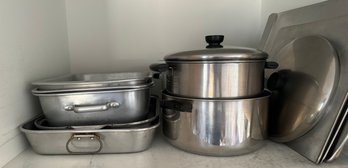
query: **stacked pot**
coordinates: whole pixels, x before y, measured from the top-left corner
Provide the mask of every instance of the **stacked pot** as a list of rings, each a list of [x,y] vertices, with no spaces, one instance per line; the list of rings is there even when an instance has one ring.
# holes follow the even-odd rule
[[[31,92],[39,98],[44,115],[22,126],[21,129],[26,135],[34,150],[39,153],[44,154],[72,154],[95,153],[113,153],[136,152],[146,149],[150,144],[154,135],[155,129],[159,126],[159,121],[156,109],[157,99],[150,97],[150,87],[153,85],[152,78],[148,73],[134,72],[128,73],[90,74],[80,74],[70,75],[34,82],[33,85],[38,86]]]
[[[169,55],[164,58],[166,64],[155,64],[150,67],[152,70],[165,73],[166,86],[162,94],[163,128],[163,133],[171,144],[183,150],[194,153],[206,155],[223,156],[238,155],[251,152],[261,147],[267,136],[267,124],[268,102],[270,92],[264,90],[264,68],[277,68],[277,63],[273,62],[266,62],[267,54],[257,49],[243,48],[225,48],[220,44],[224,38],[221,34],[220,35],[206,36],[206,40],[209,44],[206,49],[181,52]]]

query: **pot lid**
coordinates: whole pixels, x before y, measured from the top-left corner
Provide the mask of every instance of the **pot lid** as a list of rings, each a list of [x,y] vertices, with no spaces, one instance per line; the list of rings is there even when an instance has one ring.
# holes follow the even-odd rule
[[[339,64],[337,54],[329,41],[320,36],[305,36],[292,41],[279,50],[272,60],[278,62],[279,66],[269,78],[267,82],[267,86],[273,93],[270,100],[270,125],[269,134],[272,139],[279,142],[289,142],[303,135],[313,128],[327,110],[327,106],[336,85],[337,77],[339,74]]]
[[[207,49],[187,51],[180,52],[169,55],[164,57],[165,62],[166,61],[217,61],[240,60],[263,60],[267,59],[268,55],[264,52],[260,50],[249,48],[240,47],[228,48],[223,48],[223,46],[219,43],[222,43],[225,36],[221,35],[210,35],[212,36],[207,36],[205,37],[206,41],[208,44]]]

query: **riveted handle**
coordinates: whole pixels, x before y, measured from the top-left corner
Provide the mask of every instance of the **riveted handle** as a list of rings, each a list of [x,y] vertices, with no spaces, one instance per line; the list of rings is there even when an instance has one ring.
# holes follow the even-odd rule
[[[76,113],[95,112],[102,111],[106,111],[110,109],[111,108],[118,108],[120,105],[120,103],[116,102],[111,102],[101,105],[68,105],[63,108],[67,111],[74,111]]]
[[[66,149],[69,153],[74,154],[93,154],[98,153],[102,150],[103,146],[103,144],[101,140],[99,135],[95,134],[90,134],[86,133],[84,134],[73,134],[66,144]],[[87,142],[88,145],[84,147],[75,145],[72,143],[78,143],[80,142],[83,141]],[[92,147],[92,150],[85,150],[87,149],[91,149]],[[75,149],[71,148],[74,147]],[[93,148],[94,146],[94,150]]]

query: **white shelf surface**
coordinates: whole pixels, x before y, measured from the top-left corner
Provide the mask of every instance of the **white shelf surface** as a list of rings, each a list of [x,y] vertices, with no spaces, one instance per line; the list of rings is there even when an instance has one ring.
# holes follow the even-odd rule
[[[30,148],[23,152],[7,164],[4,168],[73,168],[106,168],[110,167],[131,168],[233,168],[302,168],[316,168],[320,167],[331,168],[348,168],[348,150],[344,151],[339,159],[332,163],[324,163],[318,166],[284,145],[268,141],[264,147],[257,151],[246,155],[230,157],[216,157],[202,156],[188,153],[175,148],[166,142],[161,135],[157,135],[152,145],[148,150],[139,153],[121,154],[107,154],[85,155],[41,155],[37,154]]]

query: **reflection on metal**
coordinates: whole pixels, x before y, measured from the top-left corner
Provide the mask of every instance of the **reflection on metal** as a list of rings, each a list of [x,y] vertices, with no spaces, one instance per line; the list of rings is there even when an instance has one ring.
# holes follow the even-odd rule
[[[281,142],[288,142],[297,138],[303,135],[315,126],[325,112],[325,107],[335,87],[335,77],[337,76],[338,62],[336,52],[328,40],[320,36],[308,36],[296,39],[283,47],[279,52],[274,59],[279,63],[279,68],[270,77],[267,84],[269,89],[274,93],[271,98],[270,117],[271,115],[270,130],[270,135],[273,140]]]
[[[314,163],[320,163],[324,160],[330,158],[330,153],[325,157],[331,147],[332,141],[338,138],[343,139],[347,136],[347,130],[340,133],[336,132],[344,126],[340,124],[343,122],[341,116],[345,115],[346,111],[340,109],[345,100],[345,97],[348,90],[348,80],[347,76],[348,72],[348,43],[347,38],[348,16],[348,1],[344,0],[335,0],[333,1],[326,1],[316,4],[271,15],[270,16],[260,44],[260,49],[268,53],[270,62],[277,59],[279,53],[282,48],[290,42],[297,38],[308,36],[319,35],[324,37],[329,40],[337,52],[337,60],[336,69],[331,69],[332,72],[328,71],[328,74],[335,74],[335,76],[327,76],[327,81],[335,81],[334,88],[328,99],[323,99],[323,104],[318,103],[317,110],[323,113],[316,113],[323,115],[316,125],[303,135],[285,144]],[[270,70],[265,70],[265,78],[268,79],[274,71]],[[310,60],[310,65],[315,63],[320,60],[316,57]],[[326,84],[321,88],[328,88],[330,83]],[[316,117],[314,113],[312,118]]]
[[[262,96],[256,98],[242,99],[197,99],[178,97],[170,95],[166,92],[163,92],[163,101],[175,101],[180,104],[173,106],[164,106],[167,104],[163,103],[163,133],[171,144],[183,150],[190,152],[204,155],[223,156],[240,155],[254,151],[261,147],[267,137],[267,121],[269,92],[265,92]],[[192,104],[192,109],[182,110],[185,104]]]

